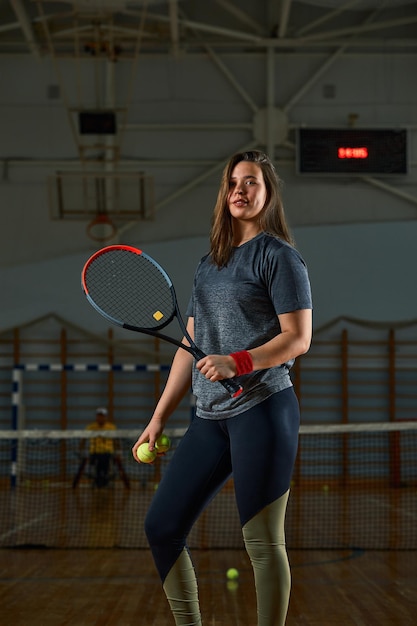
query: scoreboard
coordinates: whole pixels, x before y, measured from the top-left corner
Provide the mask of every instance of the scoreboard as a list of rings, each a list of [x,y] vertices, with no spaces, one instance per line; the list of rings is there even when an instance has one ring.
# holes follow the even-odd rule
[[[299,128],[297,132],[297,173],[302,174],[371,175],[400,175],[407,174],[408,167],[407,148],[407,129],[400,129],[325,128]]]

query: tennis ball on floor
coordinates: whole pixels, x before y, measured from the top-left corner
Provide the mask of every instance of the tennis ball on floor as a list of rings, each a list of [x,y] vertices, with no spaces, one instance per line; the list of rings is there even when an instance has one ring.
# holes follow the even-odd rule
[[[154,450],[149,450],[149,445],[146,441],[145,443],[143,443],[137,448],[136,453],[138,460],[143,463],[152,463],[155,459],[157,455],[156,451]]]
[[[168,451],[171,445],[171,443],[170,438],[166,435],[165,434],[161,434],[159,438],[157,440],[155,444],[155,446],[157,450],[157,452],[164,452]]]
[[[234,581],[238,579],[239,577],[239,573],[237,569],[235,568],[229,568],[226,573],[227,579],[231,581]]]

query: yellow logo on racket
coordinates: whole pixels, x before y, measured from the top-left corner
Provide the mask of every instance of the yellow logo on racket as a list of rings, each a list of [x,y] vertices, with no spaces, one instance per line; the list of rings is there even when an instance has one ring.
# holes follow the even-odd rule
[[[164,316],[164,315],[161,311],[157,310],[153,315],[153,317],[156,321],[160,321]]]

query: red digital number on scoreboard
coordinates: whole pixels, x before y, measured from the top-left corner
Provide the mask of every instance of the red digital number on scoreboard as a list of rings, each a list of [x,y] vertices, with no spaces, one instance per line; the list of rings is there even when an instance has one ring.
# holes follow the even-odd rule
[[[364,159],[368,158],[368,147],[338,147],[338,159]]]

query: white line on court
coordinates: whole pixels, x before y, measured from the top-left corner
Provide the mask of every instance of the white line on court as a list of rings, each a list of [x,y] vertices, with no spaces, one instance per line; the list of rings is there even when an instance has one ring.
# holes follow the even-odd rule
[[[29,522],[27,522],[18,526],[13,529],[6,532],[1,535],[0,536],[0,541],[27,528],[36,524],[44,520],[51,515],[47,513],[45,513],[45,514],[34,519]]]

